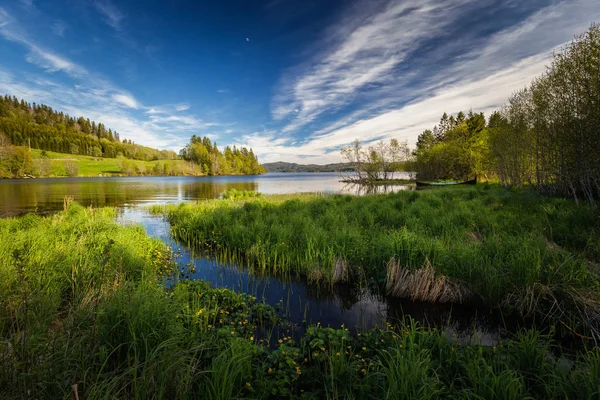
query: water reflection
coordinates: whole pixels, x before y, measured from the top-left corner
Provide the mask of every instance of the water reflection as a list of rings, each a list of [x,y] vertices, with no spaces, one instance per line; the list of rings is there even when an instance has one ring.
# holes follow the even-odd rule
[[[287,333],[298,337],[303,334],[305,326],[319,322],[324,326],[339,327],[343,324],[353,331],[362,331],[376,327],[383,327],[386,322],[395,323],[404,321],[409,315],[423,325],[440,329],[450,336],[456,336],[461,342],[495,345],[505,333],[504,322],[499,314],[469,306],[455,306],[447,304],[433,304],[388,297],[357,285],[337,284],[332,286],[311,284],[304,279],[295,278],[285,279],[275,276],[258,276],[247,269],[198,254],[175,241],[171,236],[168,223],[164,219],[151,216],[137,208],[126,208],[121,212],[120,219],[123,223],[136,223],[144,226],[149,235],[159,238],[165,242],[177,253],[180,265],[187,266],[185,279],[199,279],[211,282],[214,287],[223,287],[250,294],[270,305],[280,308],[282,314],[286,316],[292,325]]]
[[[369,190],[358,185],[350,185],[340,182],[340,176],[336,173],[274,173],[261,176],[202,177],[136,177],[114,178],[71,178],[0,180],[0,215],[4,217],[29,212],[43,213],[62,210],[64,196],[70,196],[82,205],[95,207],[110,206],[121,207],[131,205],[160,202],[178,202],[219,197],[224,192],[230,189],[258,191],[268,194],[279,193],[320,192],[362,194],[378,192],[384,193],[406,188],[402,186],[388,187],[379,186]]]
[[[82,178],[15,180],[0,181],[0,213],[4,216],[33,212],[43,213],[62,210],[64,196],[71,196],[76,201],[87,206],[115,206],[120,209],[120,222],[141,224],[151,236],[162,239],[175,251],[181,253],[180,264],[191,266],[190,279],[204,279],[219,287],[226,287],[251,294],[273,306],[279,306],[292,323],[295,335],[302,334],[305,324],[319,323],[337,328],[343,323],[346,327],[362,330],[380,326],[389,321],[400,321],[408,314],[425,325],[439,327],[468,341],[476,340],[486,344],[494,344],[503,332],[498,318],[493,314],[467,307],[455,307],[388,298],[365,288],[349,285],[317,286],[300,279],[283,280],[278,277],[253,275],[250,271],[194,254],[171,239],[169,225],[162,219],[143,212],[139,205],[173,203],[200,199],[215,198],[230,189],[259,191],[265,193],[329,192],[356,194],[381,193],[408,189],[404,186],[367,188],[342,183],[337,173],[300,173],[296,174],[268,174],[263,176],[221,177],[144,177],[122,178]]]

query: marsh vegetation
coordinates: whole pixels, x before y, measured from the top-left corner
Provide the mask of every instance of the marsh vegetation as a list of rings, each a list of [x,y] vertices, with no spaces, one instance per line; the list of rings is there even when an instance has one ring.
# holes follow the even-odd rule
[[[600,253],[600,222],[595,208],[578,205],[572,200],[543,197],[531,190],[511,191],[492,185],[482,185],[475,187],[435,189],[423,192],[407,192],[359,197],[344,195],[285,195],[213,200],[154,208],[154,212],[164,213],[172,226],[172,234],[183,243],[243,264],[259,273],[305,276],[314,281],[328,284],[343,281],[376,287],[392,295],[439,302],[475,302],[555,322],[586,335],[597,335],[599,306],[597,265]]]
[[[520,331],[494,347],[462,344],[458,339],[407,320],[402,324],[356,334],[345,326],[330,328],[317,324],[308,328],[303,337],[272,336],[273,326],[285,325],[274,309],[247,295],[212,287],[203,281],[180,281],[174,285],[163,284],[176,270],[171,253],[162,242],[147,237],[139,226],[120,226],[114,221],[115,209],[87,209],[66,200],[65,211],[48,217],[29,216],[0,220],[0,335],[0,357],[3,367],[0,373],[0,395],[4,398],[183,398],[498,398],[592,398],[600,386],[600,356],[596,348],[564,353],[551,338],[533,330]],[[237,195],[232,199],[205,203],[231,210],[265,206],[275,210],[291,200],[307,207],[317,201],[348,203],[348,196],[290,199]],[[366,197],[366,202],[399,200],[393,196],[414,196],[414,193]],[[470,198],[472,191],[449,195]],[[436,201],[418,197],[413,202]]]

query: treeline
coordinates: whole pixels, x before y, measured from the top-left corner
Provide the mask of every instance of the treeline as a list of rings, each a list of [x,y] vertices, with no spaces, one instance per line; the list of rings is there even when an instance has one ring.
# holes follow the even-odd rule
[[[349,163],[336,163],[320,165],[316,164],[301,164],[278,161],[279,162],[266,163],[262,164],[267,172],[328,172],[349,171],[353,171],[356,169]]]
[[[7,95],[0,98],[0,132],[7,136],[14,146],[29,146],[33,148],[62,153],[100,157],[114,158],[120,155],[131,159],[148,161],[157,160],[176,159],[176,152],[155,149],[139,145],[125,139],[121,141],[119,133],[99,123],[81,117],[75,118],[61,112],[57,112],[48,106],[31,103]]]
[[[600,199],[600,26],[593,23],[588,32],[580,36],[553,57],[551,64],[543,75],[535,79],[530,87],[515,93],[501,110],[493,113],[487,121],[482,114],[460,114],[456,117],[443,116],[438,126],[420,134],[414,153],[416,170],[420,179],[463,179],[477,176],[498,178],[505,186],[517,186],[530,185],[545,193],[571,196],[577,199],[584,198],[591,202]]]
[[[471,112],[466,115],[460,111],[456,117],[443,114],[439,124],[431,130],[426,130],[418,137],[416,148],[413,153],[415,157],[414,168],[418,175],[418,179],[426,180],[449,179],[470,179],[475,176],[487,176],[490,172],[490,159],[488,149],[489,145],[488,141],[489,133],[484,115]]]
[[[225,148],[223,153],[218,149],[217,144],[206,137],[201,138],[193,135],[190,141],[180,154],[184,160],[192,162],[200,166],[203,174],[210,175],[249,175],[262,174],[266,172],[263,166],[260,165],[257,158],[251,148],[249,151],[245,146],[239,149],[235,146],[232,148],[228,146]]]

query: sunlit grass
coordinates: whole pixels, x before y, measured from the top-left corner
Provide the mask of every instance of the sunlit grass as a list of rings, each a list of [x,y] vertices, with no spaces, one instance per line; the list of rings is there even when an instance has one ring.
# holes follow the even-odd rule
[[[246,398],[449,398],[594,398],[600,387],[600,355],[597,346],[576,354],[564,354],[549,338],[529,329],[493,347],[464,345],[440,331],[424,328],[411,321],[392,327],[357,333],[344,328],[310,326],[303,337],[280,336],[269,340],[260,334],[282,322],[273,309],[251,296],[213,287],[202,281],[183,281],[165,287],[162,278],[174,272],[170,251],[160,241],[147,237],[140,227],[117,225],[114,209],[87,209],[67,202],[67,211],[46,218],[31,215],[0,221],[0,397],[10,399],[33,398],[48,399],[76,397],[90,399],[206,398],[213,399]]]
[[[361,281],[365,278],[376,285],[412,298],[439,301],[480,301],[489,305],[515,309],[525,315],[552,310],[553,303],[569,324],[580,317],[569,314],[571,310],[586,308],[594,315],[588,322],[598,323],[598,276],[596,271],[600,253],[600,219],[596,210],[565,199],[545,198],[531,191],[510,191],[494,186],[482,185],[474,188],[451,188],[358,197],[346,195],[282,195],[236,200],[208,200],[190,204],[154,208],[154,212],[166,214],[176,238],[187,245],[213,252],[221,257],[244,264],[257,271],[286,275],[299,274],[314,280],[332,282],[340,280]],[[400,286],[390,279],[407,275],[428,277],[430,282],[444,284],[434,293],[430,283],[396,290]],[[428,268],[432,268],[438,278],[429,277]],[[389,268],[399,268],[400,275]]]

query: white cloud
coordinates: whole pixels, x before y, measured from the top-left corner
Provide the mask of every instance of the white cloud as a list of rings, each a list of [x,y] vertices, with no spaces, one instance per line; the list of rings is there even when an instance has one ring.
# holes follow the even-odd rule
[[[80,77],[86,75],[87,71],[82,67],[74,63],[67,59],[29,43],[30,53],[27,55],[26,60],[43,68],[50,72],[62,71],[74,77]]]
[[[96,0],[94,4],[96,8],[100,13],[104,15],[107,24],[114,28],[116,30],[121,30],[121,22],[124,17],[122,13],[108,0]]]
[[[421,41],[433,37],[443,31],[446,26],[454,22],[465,11],[463,6],[475,0],[407,0],[391,2],[382,10],[367,18],[362,15],[353,18],[361,22],[348,32],[347,22],[333,35],[341,38],[337,45],[324,51],[314,67],[310,67],[307,72],[297,78],[288,78],[281,91],[276,97],[272,110],[273,119],[278,120],[291,116],[292,122],[284,128],[286,132],[293,131],[313,121],[324,113],[334,111],[351,101],[357,92],[368,85],[383,84],[389,79],[390,72],[410,54]]]
[[[112,96],[112,97],[115,101],[130,108],[137,109],[140,107],[137,101],[132,96],[124,94],[116,94]]]
[[[176,111],[185,111],[189,109],[191,107],[187,104],[180,104],[175,107]]]
[[[127,138],[141,144],[157,148],[177,150],[185,145],[188,139],[181,134],[192,136],[192,132],[197,134],[215,124],[202,121],[193,116],[175,115],[178,109],[184,111],[184,104],[145,107],[131,94],[115,86],[110,82],[63,57],[43,48],[27,37],[10,28],[18,29],[21,24],[0,7],[0,37],[22,45],[29,51],[26,57],[27,61],[39,66],[47,72],[63,71],[68,75],[66,80],[50,80],[45,73],[8,72],[0,68],[0,93],[8,93],[31,102],[48,105],[76,117],[82,116],[102,123],[120,134],[121,138]],[[140,109],[144,110],[148,118],[138,117],[130,112]]]
[[[67,59],[41,47],[32,42],[15,30],[18,24],[15,24],[13,18],[4,10],[0,7],[0,35],[8,40],[22,44],[30,50],[26,58],[27,61],[36,65],[50,72],[62,71],[73,77],[80,77],[87,74],[86,69]]]
[[[67,27],[62,21],[55,21],[53,25],[52,26],[52,30],[55,35],[63,37]]]
[[[26,8],[31,10],[32,9],[35,7],[34,4],[33,0],[20,0],[20,1]]]
[[[505,103],[514,91],[528,85],[534,77],[543,73],[553,50],[571,39],[574,34],[585,32],[591,20],[600,20],[600,8],[595,0],[567,0],[550,4],[520,23],[509,27],[482,41],[466,43],[455,41],[438,50],[427,63],[439,66],[422,71],[411,69],[398,77],[392,69],[404,62],[409,52],[419,48],[418,43],[423,34],[431,39],[447,24],[457,23],[459,2],[452,3],[455,8],[444,12],[438,8],[450,4],[425,2],[421,6],[408,2],[392,5],[365,21],[360,27],[351,29],[351,33],[310,69],[288,81],[275,97],[271,113],[275,119],[289,119],[282,133],[257,133],[243,138],[256,146],[255,151],[263,161],[288,160],[298,162],[340,162],[339,148],[358,138],[364,142],[393,137],[406,140],[413,146],[420,133],[436,124],[443,112],[454,113],[471,109],[488,114]],[[298,137],[289,135],[312,121],[319,122],[325,113],[340,110],[348,104],[356,104],[352,112],[340,112],[336,118],[304,140],[299,146],[294,143]],[[443,15],[446,23],[436,20]],[[410,5],[412,11],[401,10]],[[362,91],[367,86],[371,91]]]

